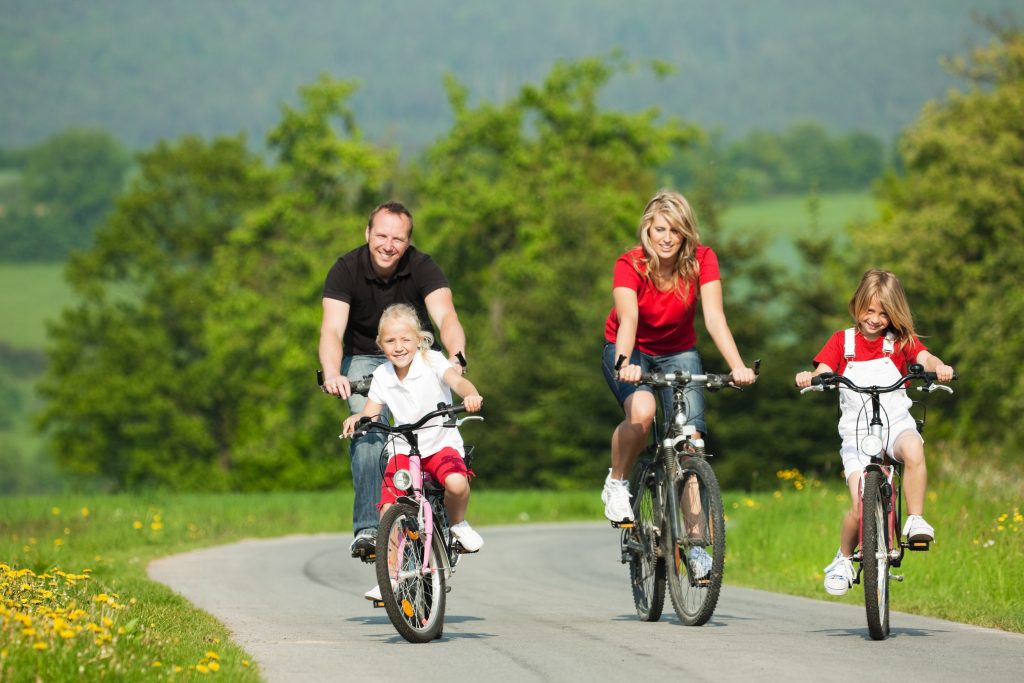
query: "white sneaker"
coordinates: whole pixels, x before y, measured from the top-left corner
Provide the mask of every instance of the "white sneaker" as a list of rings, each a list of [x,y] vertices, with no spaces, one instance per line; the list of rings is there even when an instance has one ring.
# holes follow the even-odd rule
[[[832,563],[825,568],[824,589],[831,595],[840,596],[845,594],[853,584],[855,573],[850,558],[842,555],[838,550]]]
[[[375,584],[371,589],[364,594],[364,597],[368,600],[375,602],[379,602],[382,601],[382,597],[380,588],[378,584]]]
[[[469,524],[464,520],[454,525],[450,529],[452,533],[458,541],[467,552],[476,552],[482,547],[484,542],[481,536]]]
[[[903,531],[908,541],[930,541],[934,540],[934,529],[922,516],[916,515],[908,515]]]
[[[620,523],[634,520],[631,506],[628,480],[611,479],[611,472],[609,468],[609,474],[605,481],[601,497],[605,505],[605,516],[611,522]]]
[[[693,577],[697,579],[704,579],[710,572],[713,565],[713,560],[703,547],[695,546],[690,548],[687,554],[690,570]]]

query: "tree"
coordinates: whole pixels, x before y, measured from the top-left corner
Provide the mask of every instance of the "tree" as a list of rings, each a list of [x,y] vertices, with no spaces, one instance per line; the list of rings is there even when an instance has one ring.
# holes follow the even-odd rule
[[[1024,300],[1019,295],[1019,274],[1024,268],[1024,102],[1024,30],[990,21],[986,23],[994,38],[988,46],[975,50],[969,59],[952,59],[950,69],[968,81],[965,91],[951,93],[946,101],[929,103],[899,145],[905,174],[889,178],[881,194],[887,206],[883,220],[863,234],[874,264],[890,267],[900,276],[908,292],[920,331],[928,336],[923,341],[962,373],[958,400],[940,402],[957,416],[957,434],[1011,449],[1021,446],[1022,432],[1018,419],[1024,406],[1024,375],[1018,357],[1024,345]]]
[[[216,489],[228,487],[221,459],[231,444],[225,442],[215,390],[219,374],[211,371],[203,324],[212,290],[214,252],[249,209],[266,201],[271,185],[259,161],[246,151],[242,138],[221,138],[208,143],[189,136],[175,143],[162,143],[139,157],[139,172],[108,223],[99,232],[94,247],[70,260],[66,275],[82,302],[64,312],[50,330],[49,365],[39,391],[49,402],[42,417],[56,459],[72,473],[95,478],[114,488],[157,486]]]

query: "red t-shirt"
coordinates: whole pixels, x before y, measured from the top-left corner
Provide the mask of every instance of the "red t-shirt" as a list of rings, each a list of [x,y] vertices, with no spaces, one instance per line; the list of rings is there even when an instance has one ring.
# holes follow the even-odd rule
[[[842,374],[846,367],[848,361],[844,358],[845,340],[845,330],[840,330],[832,335],[821,350],[813,359],[815,365],[822,363],[827,364],[835,373]],[[857,330],[854,335],[854,361],[868,361],[884,357],[883,347],[884,335],[880,335],[873,341],[868,340]],[[889,356],[901,374],[906,374],[909,364],[916,362],[916,358],[919,353],[928,349],[917,337],[913,337],[912,342],[906,346],[896,343],[894,352]]]
[[[660,291],[650,279],[642,275],[647,269],[638,262],[644,257],[643,248],[638,246],[625,253],[616,260],[612,287],[628,287],[637,293],[639,313],[635,349],[650,355],[664,355],[689,350],[697,344],[694,323],[698,290],[701,285],[720,279],[717,256],[710,247],[698,246],[696,252],[699,271],[699,282],[697,286],[690,285],[685,300],[674,288],[668,291]],[[606,321],[605,338],[610,344],[615,342],[619,324],[614,305]],[[640,274],[633,265],[638,264]]]

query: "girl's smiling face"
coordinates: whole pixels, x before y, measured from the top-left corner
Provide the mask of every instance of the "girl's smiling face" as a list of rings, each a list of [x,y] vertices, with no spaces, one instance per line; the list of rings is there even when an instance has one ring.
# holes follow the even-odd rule
[[[877,297],[872,297],[868,304],[860,313],[857,320],[859,329],[862,335],[867,339],[872,341],[885,332],[890,327],[890,319],[888,314],[880,303]]]
[[[420,330],[400,320],[390,320],[383,325],[380,332],[380,345],[387,359],[398,369],[406,369],[412,362],[421,339]]]

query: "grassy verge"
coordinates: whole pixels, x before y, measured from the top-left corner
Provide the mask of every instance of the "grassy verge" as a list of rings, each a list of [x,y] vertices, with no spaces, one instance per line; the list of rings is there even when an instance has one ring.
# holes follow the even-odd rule
[[[925,517],[935,526],[937,539],[928,552],[908,553],[897,573],[905,575],[905,582],[892,584],[892,609],[1024,633],[1024,588],[1019,579],[1024,553],[1024,479],[1003,469],[986,467],[981,459],[960,457],[933,446],[929,452],[931,480]],[[863,589],[857,585],[843,598],[829,598],[822,589],[823,569],[831,560],[838,545],[839,522],[850,501],[840,481],[828,485],[805,480],[795,471],[784,472],[777,492],[754,495],[727,495],[728,536],[725,582],[784,593],[863,605]]]
[[[84,666],[93,680],[192,680],[219,673],[233,681],[261,680],[247,654],[233,644],[223,626],[145,575],[145,568],[152,558],[251,537],[271,537],[295,533],[337,532],[350,528],[351,492],[226,495],[73,496],[0,498],[0,681],[74,680]],[[488,524],[599,519],[601,502],[593,491],[555,494],[542,492],[479,492],[474,498],[474,523]]]

